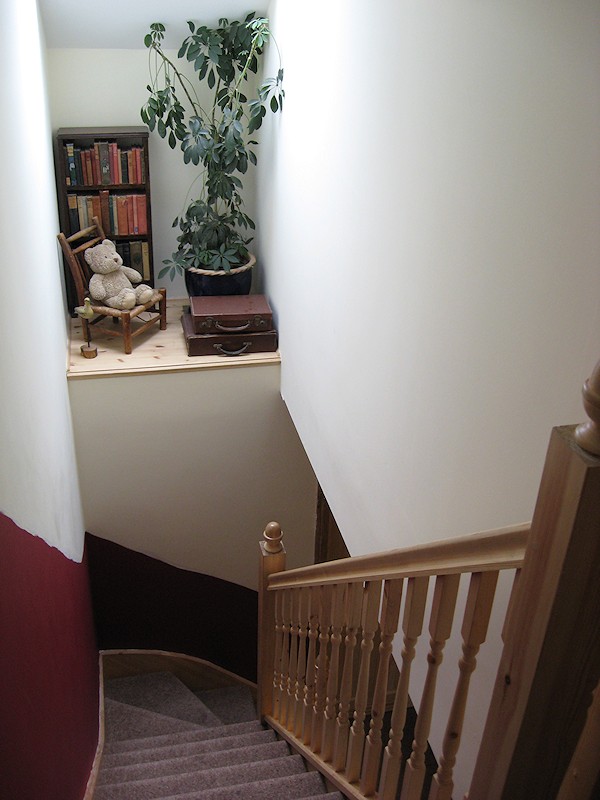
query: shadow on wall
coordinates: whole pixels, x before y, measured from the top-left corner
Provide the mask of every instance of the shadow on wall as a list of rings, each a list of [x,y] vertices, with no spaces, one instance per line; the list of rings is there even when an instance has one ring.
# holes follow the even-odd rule
[[[89,561],[93,608],[99,649],[145,649],[171,651],[204,659],[254,682],[256,681],[258,592],[233,583],[200,573],[183,570],[87,533],[86,540]]]

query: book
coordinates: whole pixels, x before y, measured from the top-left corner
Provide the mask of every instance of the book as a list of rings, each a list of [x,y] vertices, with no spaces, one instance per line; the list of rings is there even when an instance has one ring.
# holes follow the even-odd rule
[[[77,185],[82,186],[85,184],[82,168],[81,159],[81,149],[78,147],[74,147],[74,158],[76,174],[77,181]]]
[[[122,183],[126,184],[130,183],[129,177],[128,160],[128,155],[126,150],[121,150],[121,171]]]
[[[129,232],[135,234],[139,234],[138,204],[138,194],[130,195],[130,204],[132,208],[132,225]]]
[[[148,241],[141,241],[142,257],[142,263],[143,267],[142,272],[144,282],[150,282],[150,266],[149,249],[149,245]]]
[[[118,235],[118,217],[117,212],[116,197],[110,194],[109,199],[109,209],[110,221],[109,232],[113,235]]]
[[[69,219],[69,231],[71,235],[79,230],[79,219],[77,201],[77,196],[74,194],[68,194],[67,199]]]
[[[132,150],[130,148],[127,152],[128,167],[128,171],[129,183],[132,184],[136,183],[135,170],[135,161]]]
[[[147,199],[145,194],[141,194],[137,196],[138,218],[138,223],[139,231],[138,231],[140,235],[147,235],[148,231],[147,226]]]
[[[133,198],[131,195],[127,195],[127,230],[126,232],[130,234],[134,233],[133,204]]]
[[[79,222],[79,229],[81,230],[88,227],[87,200],[86,195],[79,195],[77,198],[77,202]]]
[[[116,197],[117,211],[117,230],[114,232],[120,235],[125,235],[129,233],[128,216],[128,206],[129,204],[127,195],[119,195]]]
[[[94,142],[92,153],[92,157],[94,180],[94,184],[98,186],[102,185],[102,174],[100,165],[100,161],[99,146],[98,142]]]
[[[104,231],[110,233],[112,230],[109,205],[110,201],[109,191],[103,188],[99,193],[101,210],[100,217]]]
[[[99,141],[99,157],[101,173],[101,181],[102,185],[107,185],[111,183],[110,172],[110,166],[109,155],[108,142],[104,141]]]
[[[141,147],[137,146],[133,148],[135,157],[135,183],[142,183],[142,170]]]
[[[140,240],[129,242],[130,250],[130,267],[138,271],[143,277],[143,269],[142,244]]]
[[[109,142],[109,154],[110,176],[110,184],[118,184],[118,176],[117,153],[117,142]]]
[[[69,186],[73,186],[77,185],[77,175],[75,166],[74,151],[74,143],[66,143],[65,146],[66,172],[66,184]]]

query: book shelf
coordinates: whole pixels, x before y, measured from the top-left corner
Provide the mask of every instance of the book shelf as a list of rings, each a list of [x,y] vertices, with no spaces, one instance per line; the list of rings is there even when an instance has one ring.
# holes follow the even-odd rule
[[[55,141],[55,155],[60,228],[67,237],[87,226],[93,215],[98,217],[108,238],[114,241],[125,265],[137,270],[142,275],[144,283],[154,286],[148,141],[148,130],[145,126],[59,128]],[[68,307],[72,314],[77,303],[74,285],[67,265],[64,265]]]

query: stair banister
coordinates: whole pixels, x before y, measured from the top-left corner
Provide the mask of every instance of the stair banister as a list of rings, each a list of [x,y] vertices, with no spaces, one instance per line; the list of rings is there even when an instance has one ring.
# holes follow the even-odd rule
[[[594,691],[600,679],[600,456],[598,433],[600,418],[600,361],[584,386],[584,406],[591,420],[581,425],[555,428],[552,432],[531,528],[530,539],[505,630],[505,642],[468,800],[546,800],[557,797],[562,783],[569,779],[568,767],[582,734]],[[597,742],[594,778],[598,777]],[[579,794],[577,800],[588,800],[588,795]]]

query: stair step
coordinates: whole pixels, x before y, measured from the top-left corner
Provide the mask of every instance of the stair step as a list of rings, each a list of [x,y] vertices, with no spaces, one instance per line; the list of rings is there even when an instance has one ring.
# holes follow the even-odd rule
[[[197,791],[200,786],[204,792],[211,789],[241,785],[243,796],[253,782],[261,782],[268,779],[301,774],[305,771],[303,759],[297,754],[270,760],[204,770],[191,773],[172,775],[128,782],[124,784],[106,784],[98,787],[94,794],[94,800],[148,800]]]
[[[237,735],[224,736],[203,740],[184,741],[177,744],[167,744],[156,747],[147,747],[137,750],[129,750],[122,752],[104,753],[102,759],[102,770],[116,767],[149,762],[158,762],[168,759],[182,758],[188,756],[211,752],[221,752],[236,748],[249,747],[267,743],[277,740],[274,731],[261,729],[253,732]]]
[[[144,738],[187,731],[189,732],[210,730],[194,723],[163,715],[125,704],[106,697],[104,706],[106,739],[111,742],[115,742],[126,739]]]
[[[240,784],[173,795],[159,795],[155,800],[303,800],[316,797],[329,797],[325,792],[320,774],[315,772],[296,774],[296,775],[260,780],[250,784]],[[332,797],[337,800],[337,792]]]
[[[144,731],[136,735],[118,740],[109,740],[108,726],[103,754],[120,753],[136,750],[150,749],[167,745],[196,741],[203,741],[265,730],[260,723],[257,721],[240,723],[234,725],[205,728],[189,724],[189,728],[167,731],[163,734],[153,735]],[[147,714],[153,713],[140,710],[140,713]],[[189,723],[181,723],[182,727]]]
[[[155,672],[108,680],[105,685],[105,696],[113,700],[166,716],[172,717],[204,726],[217,726],[222,724],[221,720],[189,689],[173,673],[163,672]]]
[[[220,719],[223,724],[229,724],[244,721],[257,720],[257,710],[250,689],[244,686],[231,686],[215,689],[197,691],[193,693]]]
[[[204,770],[242,764],[251,764],[262,761],[268,761],[279,758],[284,758],[289,755],[289,749],[285,741],[274,741],[263,744],[245,747],[239,747],[225,751],[199,753],[189,756],[173,758],[166,760],[106,768],[102,768],[98,777],[97,785],[121,783],[175,775],[179,775]]]

